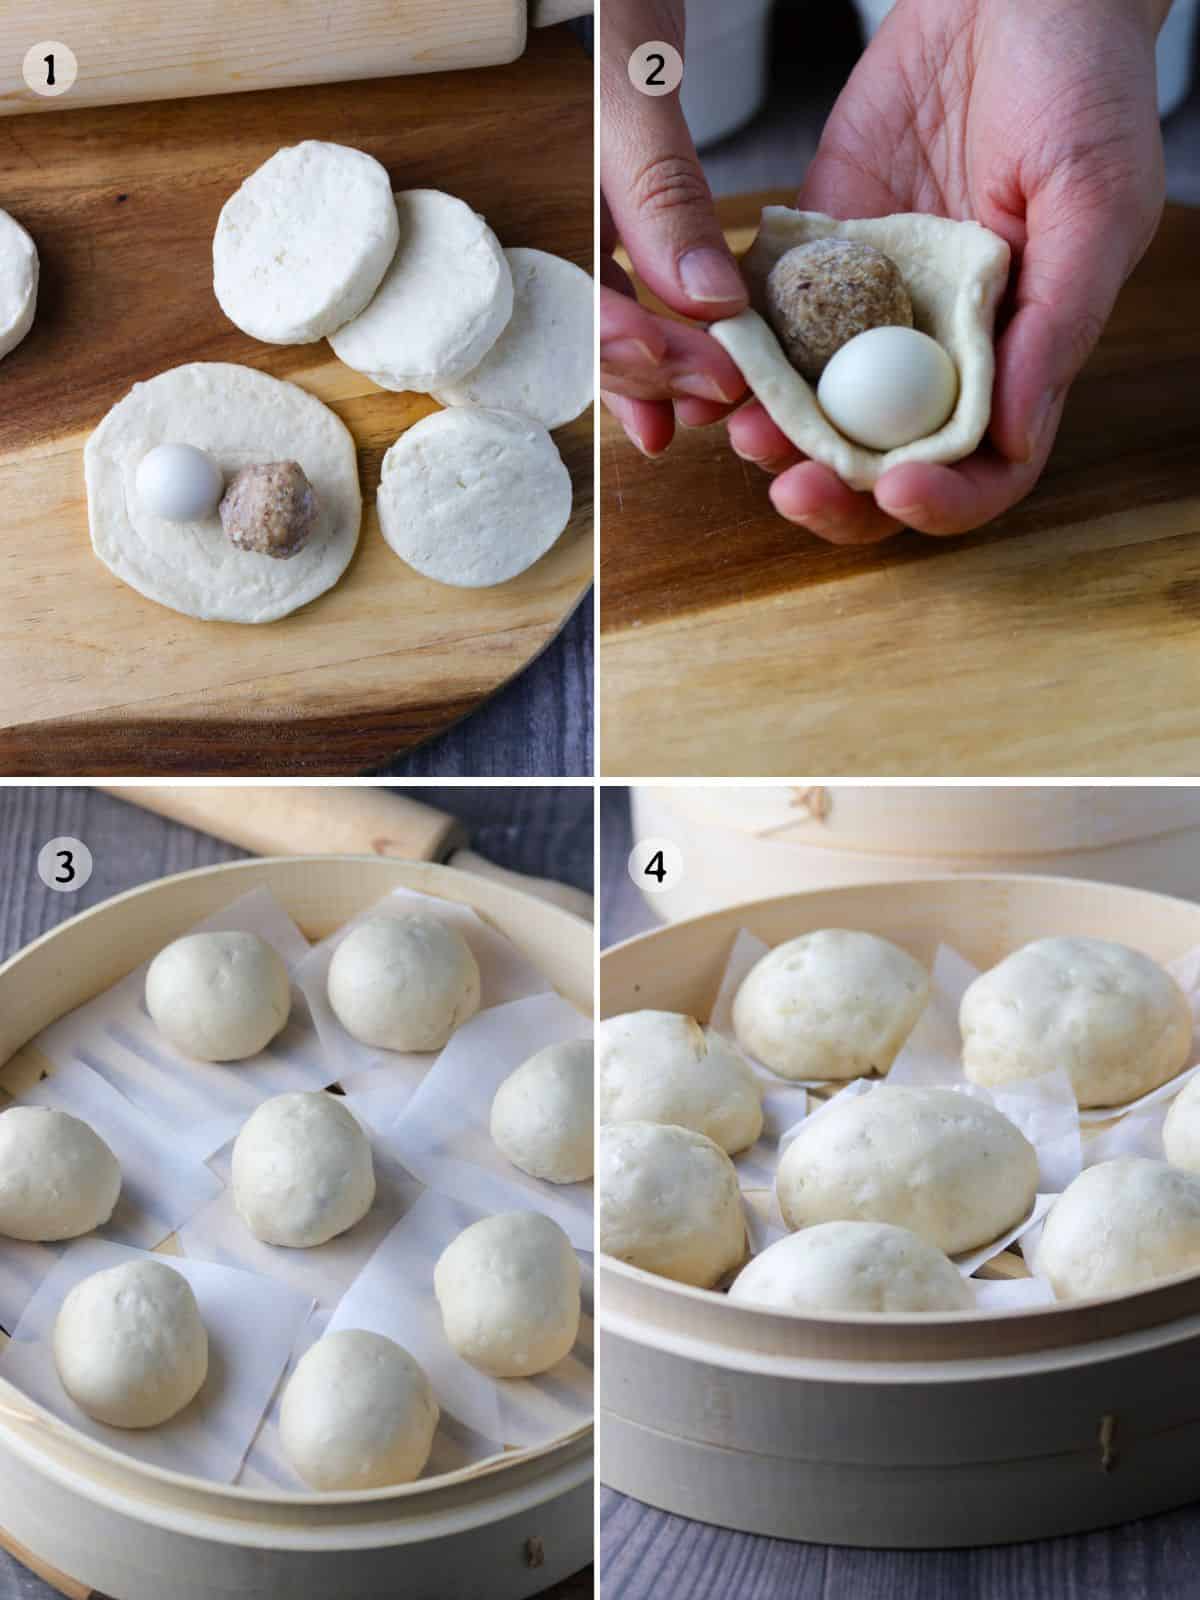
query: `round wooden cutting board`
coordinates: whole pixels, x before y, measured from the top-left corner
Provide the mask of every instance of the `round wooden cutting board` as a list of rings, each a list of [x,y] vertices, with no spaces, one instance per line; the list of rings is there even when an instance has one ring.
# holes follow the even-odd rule
[[[38,319],[27,339],[0,367],[0,773],[352,775],[443,730],[477,706],[548,645],[587,589],[592,573],[592,414],[554,434],[573,477],[572,524],[549,555],[517,579],[487,591],[450,588],[422,578],[390,553],[373,510],[383,453],[406,428],[437,407],[427,396],[387,393],[337,362],[327,344],[273,347],[244,336],[221,313],[211,287],[211,238],[220,207],[239,182],[280,146],[315,137],[357,146],[385,163],[396,187],[438,187],[460,195],[485,216],[504,245],[536,246],[592,267],[592,65],[572,36],[562,29],[532,34],[527,54],[509,67],[0,119],[0,203],[34,234],[43,264]],[[88,434],[133,383],[191,360],[240,362],[296,382],[331,405],[357,440],[365,512],[357,556],[336,589],[281,622],[257,627],[198,622],[152,603],[119,582],[91,555],[81,455]]]
[[[768,478],[732,454],[723,426],[681,433],[661,461],[646,461],[606,415],[602,435],[602,760],[607,775],[861,775],[1194,774],[1200,758],[1200,502],[1200,307],[1195,288],[1200,211],[1170,207],[1152,247],[1126,287],[1098,349],[1071,393],[1057,443],[1038,487],[1024,502],[977,534],[943,541],[908,532],[872,548],[835,548],[778,517],[768,499]],[[794,203],[783,191],[720,202],[734,249],[748,246],[763,203]]]

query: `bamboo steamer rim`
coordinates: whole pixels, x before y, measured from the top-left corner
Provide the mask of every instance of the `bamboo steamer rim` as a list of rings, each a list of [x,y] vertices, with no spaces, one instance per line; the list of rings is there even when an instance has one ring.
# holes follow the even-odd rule
[[[585,1423],[538,1445],[507,1449],[449,1472],[403,1484],[359,1491],[295,1492],[221,1483],[151,1464],[82,1433],[0,1376],[0,1439],[14,1444],[13,1428],[19,1428],[21,1445],[36,1452],[40,1435],[115,1470],[124,1478],[183,1491],[192,1499],[287,1512],[387,1506],[438,1498],[443,1491],[504,1474],[571,1451],[594,1433],[594,1423]],[[0,965],[0,982],[69,932],[139,900],[160,896],[191,882],[258,875],[287,908],[286,895],[274,886],[282,874],[298,869],[333,870],[364,866],[383,881],[378,895],[362,904],[360,912],[401,885],[472,907],[485,923],[520,946],[520,938],[489,915],[488,904],[497,903],[549,924],[555,948],[569,949],[574,941],[591,943],[592,927],[580,916],[507,885],[436,863],[360,855],[258,857],[196,868],[138,885],[74,915],[22,947]],[[5,1041],[0,1069],[42,1029],[38,1028],[16,1043]],[[139,1507],[143,1516],[153,1508],[179,1512],[176,1502],[149,1501]],[[225,905],[254,886],[246,886],[217,902]],[[86,1492],[96,1496],[101,1486],[85,1478]],[[254,1529],[254,1522],[238,1523],[239,1534]],[[125,970],[127,976],[144,958],[139,956]],[[110,986],[102,982],[93,994]]]
[[[601,1274],[641,1302],[657,1300],[672,1325],[653,1329],[660,1343],[691,1347],[728,1365],[769,1363],[773,1371],[791,1359],[810,1367],[827,1357],[809,1350],[783,1348],[803,1330],[811,1330],[823,1352],[839,1346],[847,1351],[840,1366],[835,1355],[829,1363],[841,1370],[868,1369],[873,1358],[854,1355],[870,1337],[895,1338],[894,1347],[874,1358],[893,1374],[908,1364],[928,1361],[946,1336],[1032,1331],[1035,1338],[1018,1338],[1004,1354],[1052,1354],[1083,1345],[1097,1346],[1190,1316],[1200,1317],[1200,1269],[1184,1269],[1134,1290],[1037,1306],[950,1312],[890,1312],[788,1313],[730,1300],[723,1292],[677,1282],[597,1251]],[[616,1014],[604,999],[604,962],[635,950],[643,954],[642,970],[654,971],[653,946],[707,925],[732,938],[743,917],[788,906],[798,909],[806,902],[877,894],[911,901],[934,885],[953,885],[957,893],[977,885],[1044,893],[1055,888],[1072,895],[1095,893],[1192,912],[1200,944],[1200,906],[1162,893],[1127,886],[1042,874],[942,874],[788,892],[748,901],[647,931],[611,946],[600,954],[601,1018]],[[609,1330],[622,1322],[631,1337],[637,1320],[632,1313],[615,1311],[600,1298],[600,1323]],[[996,1358],[974,1337],[967,1352],[949,1356],[950,1369],[982,1357],[992,1370]],[[729,1326],[717,1347],[696,1329],[722,1321]],[[731,1331],[739,1325],[751,1335],[751,1343],[734,1344]],[[642,1004],[653,1007],[656,997],[647,993]],[[1132,1309],[1132,1321],[1118,1314]]]

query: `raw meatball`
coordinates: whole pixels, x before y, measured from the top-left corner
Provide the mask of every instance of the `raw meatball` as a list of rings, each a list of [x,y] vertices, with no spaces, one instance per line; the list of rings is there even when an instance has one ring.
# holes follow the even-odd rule
[[[744,1268],[729,1290],[729,1299],[793,1313],[855,1311],[880,1313],[971,1310],[975,1302],[970,1287],[945,1254],[904,1227],[861,1221],[834,1221],[806,1228],[772,1244]]]
[[[0,1115],[0,1235],[27,1241],[49,1242],[78,1237],[106,1224],[118,1203],[122,1183],[121,1167],[109,1147],[87,1124],[60,1110],[35,1106],[15,1106]]]
[[[1037,1188],[1038,1162],[1034,1148],[1015,1125],[993,1107],[954,1090],[885,1085],[845,1098],[804,1122],[784,1152],[777,1171],[776,1193],[786,1225],[793,1230],[832,1220],[886,1221],[905,1227],[949,1255],[967,1251],[995,1239],[1030,1211]]]
[[[738,989],[733,1006],[734,1029],[742,1049],[782,1077],[794,1080],[834,1080],[886,1073],[928,1002],[930,987],[928,972],[906,952],[890,942],[867,933],[843,930],[819,930],[778,945],[755,964]]]
[[[372,1207],[376,1189],[370,1143],[356,1119],[334,1096],[320,1091],[283,1094],[263,1103],[245,1123],[235,1142],[232,1161],[233,1192],[237,1209],[250,1232],[264,1242],[294,1248],[316,1247],[354,1227]]]
[[[805,378],[816,384],[829,360],[844,345],[866,330],[885,325],[913,326],[912,303],[896,265],[890,258],[870,245],[828,237],[791,248],[777,260],[767,276],[764,293],[767,316],[788,357]]]
[[[594,1095],[593,1046],[591,1040],[581,1039],[548,1046],[528,1059],[503,1081],[492,1102],[490,1129],[494,1143],[513,1165],[531,1176],[560,1184],[590,1180],[594,1164]]]
[[[289,1019],[291,999],[290,981],[285,963],[271,945],[253,933],[241,931],[195,933],[175,941],[155,957],[147,973],[145,996],[147,1010],[158,1029],[177,1050],[196,1059],[218,1062],[242,1060],[260,1053],[282,1030]]]
[[[287,1458],[300,1477],[313,1488],[322,1491],[369,1489],[410,1482],[418,1477],[427,1463],[440,1415],[429,1381],[417,1361],[394,1341],[369,1331],[345,1330],[325,1335],[303,1355],[284,1391],[280,1415],[280,1436]]]
[[[362,920],[337,947],[328,972],[328,999],[337,1018],[353,1037],[370,1046],[399,1051],[427,1052],[442,1048],[457,1028],[477,1012],[480,1002],[480,972],[469,946],[456,929],[423,912],[399,916],[379,915]]]
[[[1113,942],[1091,938],[1046,938],[1026,945],[974,981],[964,995],[960,1009],[964,1072],[974,1082],[990,1086],[1033,1077],[1061,1066],[1068,1070],[1081,1108],[1117,1105],[1144,1094],[1175,1075],[1188,1064],[1192,1040],[1192,1015],[1185,995],[1170,974],[1141,952]]]
[[[159,1261],[138,1260],[94,1274],[76,1285],[63,1302],[54,1328],[53,1349],[60,1380],[70,1397],[92,1418],[115,1427],[138,1429],[156,1427],[178,1414],[194,1399],[206,1380],[208,1369],[208,1339],[193,1289],[182,1275]]]
[[[448,1342],[462,1358],[493,1377],[525,1378],[547,1371],[570,1353],[578,1336],[581,1308],[579,1263],[564,1231],[549,1219],[535,1212],[510,1212],[483,1219],[461,1232],[442,1254],[435,1268],[434,1285]]]
[[[735,1168],[726,1153],[712,1140],[687,1128],[631,1121],[600,1127],[597,1162],[600,1250],[626,1262],[662,1276],[706,1288],[712,1286],[743,1261],[746,1248],[745,1221]]]
[[[219,504],[220,519],[226,535],[237,548],[259,552],[278,559],[288,559],[305,546],[317,526],[318,510],[314,491],[302,468],[292,460],[244,467],[236,473]]]
[[[1033,1260],[1033,1272],[1048,1279],[1059,1299],[1084,1298],[1136,1289],[1164,1276],[1188,1269],[1200,1270],[1200,1178],[1159,1161],[1136,1157],[1123,1157],[1087,1168],[1068,1186],[1049,1211]]]
[[[763,1118],[759,1085],[750,1066],[720,1035],[705,1031],[693,1017],[675,1013],[647,1010],[612,1017],[601,1022],[597,1034],[599,1116],[602,1122],[644,1121],[681,1126],[702,1133],[732,1155],[753,1145],[762,1132]]]

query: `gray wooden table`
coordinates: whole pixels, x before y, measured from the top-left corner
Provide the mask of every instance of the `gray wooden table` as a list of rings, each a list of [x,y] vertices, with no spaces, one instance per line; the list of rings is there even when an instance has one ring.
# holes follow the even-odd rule
[[[603,1600],[653,1600],[678,1595],[693,1600],[971,1600],[1170,1600],[1200,1594],[1200,1507],[1196,1506],[1091,1534],[969,1551],[862,1551],[833,1546],[808,1545],[731,1532],[662,1512],[601,1486],[600,1556]],[[601,790],[601,943],[606,946],[657,926],[654,915],[628,876],[626,862],[632,844],[627,791],[613,786]]]
[[[0,959],[4,959],[50,928],[121,891],[176,872],[244,857],[246,852],[154,816],[86,787],[0,787]],[[593,798],[591,786],[423,787],[413,792],[418,799],[464,818],[473,828],[472,848],[504,867],[566,881],[591,892],[593,861]],[[63,835],[81,839],[93,853],[94,869],[90,882],[76,894],[52,892],[38,878],[35,864],[40,845]],[[55,1592],[0,1550],[0,1600],[55,1600]],[[550,1600],[580,1600],[592,1590],[589,1576],[581,1574],[549,1592]]]

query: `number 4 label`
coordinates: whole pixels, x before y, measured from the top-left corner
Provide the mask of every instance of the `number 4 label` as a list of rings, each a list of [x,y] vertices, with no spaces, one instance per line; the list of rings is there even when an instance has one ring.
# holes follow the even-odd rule
[[[683,854],[672,840],[654,837],[641,840],[634,847],[628,859],[628,871],[635,885],[645,893],[659,894],[675,888],[682,882],[684,869]]]

